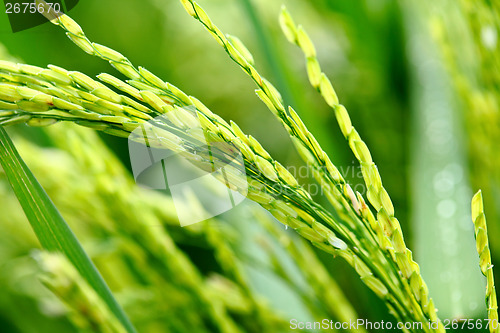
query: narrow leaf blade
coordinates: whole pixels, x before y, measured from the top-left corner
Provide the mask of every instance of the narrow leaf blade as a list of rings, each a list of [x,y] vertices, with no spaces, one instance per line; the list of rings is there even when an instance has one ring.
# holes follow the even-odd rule
[[[0,126],[0,163],[33,229],[43,248],[50,251],[63,253],[69,259],[79,272],[96,291],[127,330],[129,332],[135,332],[134,328],[124,312],[117,302],[100,274],[55,206],[35,177],[21,158],[14,145],[4,128]]]

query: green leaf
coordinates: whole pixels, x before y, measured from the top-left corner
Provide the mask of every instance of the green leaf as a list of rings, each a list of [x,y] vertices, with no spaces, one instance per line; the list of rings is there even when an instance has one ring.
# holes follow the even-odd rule
[[[79,272],[105,302],[114,314],[129,332],[136,332],[134,328],[124,312],[117,302],[100,274],[55,206],[22,159],[4,128],[0,126],[0,163],[33,229],[43,248],[50,251],[62,253],[69,259]]]

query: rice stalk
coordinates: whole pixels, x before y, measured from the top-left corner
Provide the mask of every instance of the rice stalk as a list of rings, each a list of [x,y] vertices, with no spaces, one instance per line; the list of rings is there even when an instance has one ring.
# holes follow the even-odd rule
[[[283,31],[288,40],[299,47],[305,56],[307,71],[310,83],[322,96],[329,106],[334,110],[337,122],[352,151],[360,164],[364,180],[367,187],[367,196],[372,206],[377,212],[377,224],[372,225],[379,238],[389,242],[388,250],[396,259],[398,266],[410,282],[410,286],[418,284],[422,287],[411,289],[415,297],[430,319],[436,315],[431,313],[435,309],[427,309],[428,301],[428,292],[423,281],[418,264],[411,257],[411,252],[405,245],[400,225],[394,214],[394,208],[388,193],[384,187],[377,167],[373,161],[367,146],[353,127],[348,113],[345,107],[341,105],[333,87],[325,73],[321,71],[320,65],[316,56],[315,47],[302,26],[296,26],[287,9],[283,6],[280,18],[280,23]]]
[[[290,116],[286,111],[280,94],[274,86],[259,74],[253,63],[253,57],[249,56],[250,52],[241,42],[233,44],[210,20],[205,12],[195,3],[187,0],[182,2],[189,14],[202,23],[205,27],[231,58],[235,62],[251,77],[258,87],[256,93],[286,129],[304,160],[313,168],[313,172],[321,176],[320,184],[325,188],[329,199],[339,214],[349,220],[356,218],[351,215],[358,210],[359,204],[350,188],[312,134],[307,129],[301,119],[293,109],[289,108]]]
[[[71,86],[56,87],[41,79],[36,82],[40,85],[30,84],[34,79],[25,75],[17,76],[16,71],[22,72],[26,67],[3,61],[0,65],[1,76],[5,83],[0,83],[0,98],[13,110],[1,114],[0,123],[5,125],[14,122],[26,122],[30,125],[45,125],[48,120],[52,123],[57,120],[71,121],[84,126],[104,131],[106,133],[122,136],[129,136],[136,127],[147,123],[124,113],[120,109],[123,105],[109,103],[103,110],[95,108],[95,104],[89,105],[90,100],[95,99],[95,91],[86,92],[85,88],[75,83]],[[301,217],[283,202],[274,200],[273,195],[280,196],[285,195],[276,190],[280,185],[287,194],[304,202],[304,206],[313,208],[317,206],[300,186],[292,175],[280,164],[273,160],[254,138],[245,136],[235,124],[230,125],[204,107],[200,102],[194,101],[204,113],[197,109],[199,119],[204,126],[203,130],[209,133],[212,139],[222,142],[230,142],[241,149],[249,163],[245,166],[250,177],[256,178],[250,180],[248,197],[275,211],[275,214],[292,215],[294,219],[287,223],[298,227],[297,223],[308,216]],[[155,142],[151,142],[157,146],[184,152],[186,156],[198,160],[199,156],[186,150],[184,146],[194,149],[190,144],[195,138],[184,141],[163,130]],[[164,102],[150,91],[140,91],[150,105],[159,107],[161,102],[165,108],[171,107],[168,116],[174,116],[173,106]],[[98,87],[99,83],[80,73],[68,72],[70,77],[84,78],[86,85]],[[313,229],[305,232],[316,240],[321,239]],[[38,75],[44,69],[28,66],[34,75]],[[181,110],[180,116],[193,117],[187,111]],[[49,109],[53,106],[63,106],[67,109]],[[63,95],[63,91],[73,91],[71,96]],[[42,120],[43,124],[30,122],[34,120]],[[179,107],[187,105],[177,101]],[[147,114],[137,108],[137,113]],[[100,100],[96,100],[96,104],[104,103]],[[266,186],[270,193],[262,190]],[[58,69],[61,74],[65,70]],[[98,111],[109,113],[104,115]],[[43,86],[50,86],[50,90]],[[178,94],[185,94],[179,90]],[[234,185],[232,189],[239,189]],[[25,102],[30,103],[28,108]],[[3,71],[10,70],[8,74]],[[39,111],[46,108],[50,110]]]
[[[155,249],[169,243],[162,241],[160,245],[143,230],[150,229],[162,235],[163,231],[154,227],[165,223],[179,225],[171,213],[173,203],[169,202],[169,198],[151,191],[145,191],[136,186],[122,165],[94,133],[76,127],[70,131],[65,126],[45,130],[54,145],[64,150],[65,155],[38,148],[21,138],[17,138],[17,143],[28,158],[28,162],[43,179],[45,189],[53,195],[64,214],[80,222],[74,226],[78,235],[93,233],[86,238],[103,237],[113,239],[112,243],[119,244],[115,254],[103,256],[90,249],[100,269],[113,284],[113,289],[126,290],[127,298],[121,298],[136,321],[141,321],[140,331],[144,329],[145,321],[161,314],[162,326],[175,327],[174,331],[188,331],[207,332],[199,318],[206,310],[202,307],[193,312],[193,305],[187,305],[179,314],[175,307],[186,303],[183,281],[187,278],[183,272],[175,269],[166,271],[157,265],[164,260]],[[232,283],[228,279],[220,277],[199,281],[203,294],[194,293],[191,297],[195,299],[208,299],[211,307],[217,308],[217,304],[221,304],[245,322],[246,330],[257,332],[274,332],[284,330],[288,322],[274,313],[266,304],[247,288],[243,272],[237,263],[226,241],[227,237],[217,226],[207,222],[190,226],[182,230],[201,232],[206,234],[209,242],[214,248],[219,264],[224,267],[228,275],[235,278],[238,284]],[[150,287],[138,289],[134,271],[142,272],[139,281],[146,280]],[[143,298],[153,292],[163,309]],[[136,313],[136,308],[149,307],[148,315]],[[157,261],[150,262],[143,259],[151,255],[157,257]],[[141,212],[141,219],[135,218],[134,210]],[[165,330],[152,322],[149,326],[156,325],[156,330]],[[12,224],[16,224],[18,217],[12,216]],[[59,184],[75,184],[71,188]],[[99,211],[99,215],[93,215],[91,211]],[[134,262],[133,267],[128,267],[128,262]],[[163,303],[167,297],[169,305]],[[208,313],[205,318],[213,317]],[[117,226],[116,221],[123,221]]]
[[[27,162],[43,182],[45,187],[69,221],[78,220],[75,226],[92,226],[93,234],[82,237],[82,241],[95,238],[119,238],[112,243],[120,244],[112,258],[108,255],[104,258],[94,253],[93,259],[108,280],[119,274],[120,278],[110,286],[115,290],[127,290],[127,294],[139,295],[153,292],[162,304],[162,297],[168,297],[169,303],[184,304],[186,300],[174,298],[173,293],[183,293],[183,272],[165,270],[159,261],[143,259],[153,254],[151,248],[152,241],[147,236],[146,228],[162,234],[161,223],[178,224],[169,214],[169,198],[134,186],[130,176],[96,134],[88,130],[64,126],[48,128],[44,131],[59,149],[74,161],[70,164],[68,160],[57,156],[52,152],[17,138],[16,143],[28,158]],[[255,291],[247,290],[246,273],[241,267],[241,263],[228,242],[231,238],[223,227],[222,221],[213,220],[177,229],[189,233],[196,227],[195,243],[206,235],[208,246],[215,251],[215,258],[224,271],[225,277],[219,276],[209,277],[200,282],[212,303],[222,302],[229,313],[235,313],[246,323],[241,327],[250,332],[274,332],[283,330],[289,323],[273,311]],[[352,310],[343,310],[351,307],[338,287],[321,265],[313,265],[313,252],[303,243],[299,253],[310,253],[300,266],[310,278],[309,282],[314,291],[318,289],[312,283],[326,278],[331,282],[321,288],[321,297],[316,300],[309,294],[307,298],[314,301],[316,308],[325,302],[322,306],[331,309],[332,313],[344,313],[347,321]],[[135,266],[134,270],[141,272],[141,279],[146,279],[149,285],[154,285],[155,289],[136,289],[137,279],[122,264],[110,266],[110,262],[122,261],[128,255]],[[148,307],[153,317],[156,312],[175,312],[175,305],[162,310],[143,300],[144,306]],[[134,321],[138,321],[133,312],[139,305],[134,301],[121,299]],[[127,218],[121,217],[113,211],[133,211],[140,207],[140,215],[145,221],[137,221],[134,214],[127,213]],[[189,322],[194,328],[186,327],[185,330],[201,330],[200,318],[188,318]],[[82,217],[82,213],[90,210],[101,212],[95,216]],[[257,216],[255,221],[260,224],[270,223],[269,218],[263,219]],[[76,233],[81,236],[87,234],[86,230],[75,229]],[[185,314],[205,312],[204,307]],[[61,183],[75,185],[61,188]],[[115,196],[116,192],[123,192],[124,196]],[[128,202],[138,202],[136,207]],[[201,298],[197,293],[191,297]],[[115,225],[118,218],[122,223]],[[18,219],[13,219],[12,223],[16,224]],[[316,318],[325,318],[325,314]],[[193,244],[191,239],[187,244]],[[279,228],[277,223],[274,230]],[[138,320],[143,323],[145,319]]]
[[[483,275],[487,278],[486,291],[486,302],[488,318],[490,319],[489,331],[492,333],[496,333],[500,332],[500,326],[498,322],[499,318],[498,313],[498,306],[495,285],[494,286],[493,266],[491,262],[491,255],[489,245],[486,221],[483,204],[482,192],[478,191],[474,196],[471,204],[472,216],[472,220],[474,224],[477,251],[479,255],[479,264]]]
[[[329,243],[333,242],[334,245],[338,243],[343,245],[343,241],[335,241],[336,238],[330,230],[326,229],[321,229],[320,224],[314,221],[314,219],[305,213],[300,217],[299,217],[297,212],[280,200],[273,200],[273,197],[261,191],[262,187],[260,184],[254,189],[253,199],[259,202],[266,207],[285,223],[287,223],[298,230],[305,237],[315,242],[317,246],[329,247],[332,246],[331,252],[337,251],[337,249]],[[50,108],[55,102],[58,106],[62,105],[71,111],[83,111],[75,105],[78,104],[65,104],[55,97],[44,93],[37,94],[33,89],[27,91],[25,86],[18,87],[14,84],[14,91],[6,85],[1,87],[4,97],[7,101],[20,103],[24,110],[19,112],[21,113],[27,110],[32,110],[39,106],[44,110],[48,104]],[[250,137],[245,139],[250,141],[253,149],[254,149],[260,154],[258,155],[252,152],[248,146],[244,146],[249,152],[246,157],[249,157],[253,159],[257,168],[258,174],[255,169],[249,169],[255,175],[261,176],[259,172],[263,173],[267,180],[276,181],[278,180],[278,171],[281,175],[285,174],[284,178],[296,185],[292,176],[284,173],[284,168],[278,164],[269,162],[266,158],[270,158],[260,145]],[[118,135],[124,135],[128,129],[129,132],[133,126],[127,128],[127,119],[120,114],[111,119],[106,116],[99,116],[101,115],[90,107],[88,109],[84,109],[86,113],[82,114],[80,112],[79,116],[92,117],[91,127],[97,128],[103,130],[108,133]],[[36,119],[45,118],[43,116],[48,116],[54,120],[54,118],[58,120],[74,120],[72,113],[68,112],[59,112],[55,115],[49,111],[49,113],[45,112],[42,117],[38,117],[39,113],[30,111],[30,116],[22,115],[20,120],[24,121],[29,117],[33,117]],[[97,89],[96,82],[81,74],[73,73],[68,76],[78,81],[77,88],[82,90],[92,88]],[[387,293],[381,282],[371,275],[368,270],[363,271],[364,276],[372,288],[378,292],[383,294]],[[142,91],[141,97],[142,95],[147,102],[147,103],[158,110],[161,110],[160,106],[166,106],[161,104],[161,100],[157,96],[152,93],[148,94],[149,91]],[[30,66],[27,71],[25,66],[22,66],[25,73],[31,71],[32,74],[40,74],[40,70]],[[298,196],[307,200],[310,207],[312,206],[316,208],[314,203],[301,191]],[[70,100],[79,104],[88,106],[87,102],[73,95],[75,97]],[[109,103],[105,105],[109,108],[104,110],[113,110],[115,113],[120,112],[116,107],[117,106]],[[23,102],[21,92],[25,97],[29,98],[29,102],[34,103],[29,105],[31,108],[25,106]],[[3,68],[15,73],[17,70],[15,66],[8,67],[9,64],[4,63]],[[121,124],[122,128],[118,129],[109,127],[115,125],[109,125],[109,120],[113,120],[112,124]],[[309,219],[310,223],[314,222],[315,229],[312,228],[305,223],[305,218]],[[186,100],[188,97],[180,91],[176,91],[177,95]],[[80,93],[87,98],[92,99],[97,96],[86,93],[88,94]],[[207,125],[207,129],[217,130],[213,123]],[[330,216],[327,212],[321,212],[325,216],[321,216],[320,220]],[[4,79],[13,81],[12,76],[4,75]],[[25,77],[21,77],[21,81],[28,84]],[[99,124],[95,124],[97,119],[103,121]],[[13,113],[18,117],[17,119],[19,122],[19,113]],[[14,103],[11,103],[10,107],[14,108]],[[55,94],[61,91],[51,91]],[[10,113],[8,113],[7,117],[14,115]],[[346,255],[351,255],[347,250]],[[172,148],[171,144],[166,146]],[[227,130],[224,134],[228,135]],[[161,145],[160,141],[156,143]],[[64,97],[61,93],[59,96]],[[61,69],[60,72],[65,73]],[[85,125],[89,125],[88,121]],[[106,126],[102,126],[104,122]],[[230,132],[228,136],[232,136]],[[319,234],[316,230],[319,230]],[[226,129],[228,130],[229,125]],[[44,91],[49,92],[49,90]]]
[[[367,239],[371,236],[368,232],[373,230],[378,236],[381,247],[389,252],[391,256],[403,273],[402,283],[406,292],[412,293],[412,304],[418,301],[419,305],[411,304],[417,311],[424,311],[427,318],[433,321],[438,320],[432,299],[428,300],[428,290],[421,277],[418,265],[412,260],[411,252],[406,248],[399,223],[394,216],[394,208],[387,192],[383,187],[378,170],[372,160],[369,150],[352,125],[345,107],[339,104],[338,98],[330,82],[325,74],[321,72],[314,46],[302,27],[296,27],[288,13],[284,9],[280,18],[281,23],[286,35],[290,41],[300,46],[306,56],[309,79],[314,87],[320,91],[327,102],[334,109],[338,123],[351,148],[361,165],[363,176],[368,187],[368,199],[377,211],[377,223],[367,223],[366,219],[375,222],[368,208],[363,209],[366,215],[365,226],[371,225],[372,229],[365,234]],[[191,0],[182,0],[185,10],[206,28],[234,61],[252,78],[260,89],[256,90],[258,95],[283,125],[290,135],[306,162],[311,163],[318,173],[316,177],[320,184],[334,193],[334,198],[329,197],[331,203],[341,212],[349,198],[352,204],[350,212],[354,211],[361,216],[360,208],[362,200],[361,195],[355,196],[319,145],[292,108],[289,107],[290,117],[286,112],[279,93],[270,83],[259,75],[248,57],[249,51],[240,43],[233,45],[213,23],[208,16],[198,4]],[[335,191],[336,185],[343,185],[343,193]],[[412,278],[413,283],[403,280]],[[340,200],[339,193],[345,197]],[[330,184],[334,185],[332,190]]]
[[[259,87],[257,93],[285,126],[299,150],[319,175],[320,182],[332,197],[331,201],[341,217],[341,223],[328,211],[313,201],[286,169],[272,158],[253,137],[244,135],[236,124],[229,124],[208,110],[201,102],[155,76],[144,68],[136,68],[121,54],[104,46],[90,42],[78,25],[66,15],[52,18],[52,23],[62,26],[70,39],[86,52],[106,60],[129,79],[124,82],[105,74],[100,79],[134,98],[115,93],[104,85],[78,72],[71,72],[52,66],[48,70],[26,65],[20,65],[4,62],[0,65],[2,72],[0,90],[3,111],[0,117],[0,123],[27,122],[31,125],[47,125],[60,120],[70,121],[114,135],[127,136],[139,125],[154,135],[153,146],[171,148],[193,161],[207,163],[192,144],[198,140],[192,120],[197,118],[202,124],[204,135],[217,142],[229,142],[243,153],[249,185],[247,196],[271,212],[278,220],[294,229],[302,236],[324,251],[344,257],[356,270],[366,285],[385,301],[397,319],[425,322],[437,319],[433,302],[429,301],[425,285],[418,275],[418,266],[412,265],[411,252],[406,251],[400,229],[392,216],[392,204],[379,186],[375,186],[382,208],[377,216],[391,238],[378,239],[370,225],[376,226],[376,220],[360,195],[356,197],[314,138],[294,111],[290,109],[291,117],[287,114],[276,89],[257,72],[211,21],[199,6],[189,1],[184,1],[186,9],[208,29],[238,64],[252,77]],[[373,184],[379,184],[378,174],[366,147],[343,117],[346,130],[352,130],[354,148],[363,162]],[[237,172],[228,186],[235,190],[243,190]],[[158,115],[165,115],[163,120],[152,125],[146,121]],[[171,132],[187,134],[182,139]],[[393,256],[389,244],[397,247]],[[406,280],[411,276],[416,276],[411,284]],[[404,268],[400,274],[398,266]]]
[[[41,78],[43,69],[32,66],[1,62],[2,71],[10,71],[2,74],[2,79],[8,83],[0,84],[0,96],[14,111],[2,114],[1,121],[8,124],[14,121],[24,121],[28,119],[43,120],[43,126],[49,119],[51,124],[57,120],[72,121],[84,126],[102,130],[107,133],[122,136],[128,135],[140,121],[130,116],[126,118],[122,112],[118,111],[118,104],[109,104],[107,109],[95,109],[95,104],[90,105],[89,100],[95,100],[96,96],[87,91],[83,87],[99,86],[97,82],[80,73],[70,72],[57,68],[58,72],[66,74],[71,78],[78,78],[80,85],[72,81],[72,86],[56,87]],[[255,162],[246,171],[252,176],[256,177],[257,182],[250,178],[249,198],[261,204],[282,222],[297,230],[302,236],[312,241],[314,245],[335,254],[344,255],[352,264],[357,256],[345,247],[346,242],[360,244],[352,247],[358,253],[362,248],[359,240],[351,232],[349,239],[341,240],[331,230],[324,228],[318,221],[325,220],[331,225],[336,225],[330,213],[321,209],[298,185],[295,179],[278,162],[266,160],[271,156],[251,137],[241,136],[244,140],[249,142],[252,149],[231,133],[232,127],[241,132],[233,122],[231,130],[228,124],[201,106],[203,110],[213,118],[208,121],[226,123],[224,134],[235,141],[245,154],[246,158]],[[361,272],[371,288],[383,296],[387,295],[386,287],[376,278],[372,276],[368,268]],[[286,201],[290,201],[290,197],[300,199],[300,204],[295,203],[295,207],[287,204],[282,200],[277,200],[270,194],[283,195]],[[45,109],[54,105],[64,105],[68,110],[57,109],[40,112],[31,111],[36,107]],[[218,138],[217,128],[217,124],[208,123],[203,130],[211,130],[214,138]],[[160,139],[156,144],[173,149],[183,149]],[[149,95],[142,91],[142,96],[149,96],[148,102],[151,106],[161,102],[153,101],[154,95]],[[276,193],[276,184],[286,190],[285,194]],[[29,98],[30,108],[25,107],[23,98]],[[66,95],[61,91],[73,91],[71,96]],[[394,300],[389,298],[400,309],[404,308]],[[369,251],[364,251],[365,258],[369,256]],[[28,77],[29,72],[38,78]],[[208,120],[206,116],[202,115],[202,120]],[[38,85],[31,84],[35,79]],[[371,266],[370,259],[365,261]],[[261,191],[266,186],[268,191]],[[267,184],[271,181],[275,182],[271,185]],[[102,112],[109,113],[103,116]],[[304,211],[304,206],[309,208]],[[25,74],[16,75],[21,72]],[[32,121],[27,123],[33,125]],[[68,102],[73,104],[63,104]]]

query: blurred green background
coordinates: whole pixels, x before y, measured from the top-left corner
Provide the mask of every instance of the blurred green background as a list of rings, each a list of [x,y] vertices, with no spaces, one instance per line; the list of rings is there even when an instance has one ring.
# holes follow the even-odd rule
[[[286,103],[293,105],[328,154],[355,189],[364,194],[360,171],[337,126],[333,113],[309,85],[300,52],[286,42],[280,31],[277,18],[281,4],[285,3],[297,22],[303,25],[316,45],[320,63],[332,81],[341,101],[349,110],[353,123],[370,148],[387,189],[393,199],[409,248],[413,250],[442,318],[480,318],[484,316],[484,281],[478,272],[469,202],[474,190],[483,189],[494,264],[500,256],[498,215],[500,211],[500,161],[498,147],[500,136],[500,85],[498,13],[485,2],[427,0],[410,4],[391,0],[330,1],[199,0],[220,29],[240,38],[254,55],[257,67],[281,91]],[[234,120],[246,132],[255,136],[277,160],[300,171],[301,162],[285,132],[255,95],[253,85],[195,20],[186,15],[179,1],[149,0],[84,0],[69,13],[83,28],[92,40],[122,52],[134,63],[142,66],[201,100],[213,111],[227,120]],[[25,63],[43,67],[52,64],[94,76],[102,72],[114,73],[108,64],[81,51],[56,26],[45,24],[22,32],[12,33],[5,14],[0,12],[0,40],[7,53]],[[64,319],[35,301],[26,286],[19,286],[11,274],[22,275],[15,263],[23,260],[23,267],[31,267],[27,258],[31,242],[0,259],[0,281],[9,291],[0,300],[0,327],[8,327],[4,332],[22,332],[16,308],[28,309],[37,322],[43,323],[46,316],[65,327]],[[376,321],[391,319],[382,303],[364,286],[346,263],[318,252],[319,257],[361,317]],[[274,307],[290,316],[300,316],[301,302],[286,304],[286,294],[264,287],[269,282],[256,271],[249,279]],[[219,270],[204,249],[184,244],[182,237],[178,239],[174,238],[203,274]],[[130,168],[126,139],[101,136],[126,167]],[[45,136],[41,131],[18,127],[16,133],[36,141]],[[296,174],[313,193],[315,185],[305,172]],[[254,239],[240,245],[242,253],[260,245]],[[16,203],[0,206],[22,217]],[[240,220],[236,212],[220,217],[229,221]],[[77,215],[67,219],[73,226],[79,223]],[[6,184],[1,196],[11,195]],[[93,235],[92,243],[100,243],[99,235]],[[0,214],[1,224],[11,214]],[[251,218],[238,222],[252,224]],[[26,275],[33,274],[32,269],[26,268]],[[64,207],[55,197],[55,205]],[[318,201],[327,204],[320,195]],[[12,307],[12,302],[24,302]],[[2,242],[2,248],[11,246]]]

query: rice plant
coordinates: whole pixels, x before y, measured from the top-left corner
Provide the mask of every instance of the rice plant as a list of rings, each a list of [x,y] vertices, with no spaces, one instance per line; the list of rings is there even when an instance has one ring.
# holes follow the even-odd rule
[[[328,204],[322,203],[311,195],[287,169],[269,154],[253,136],[245,134],[234,121],[228,122],[205,106],[201,101],[155,75],[143,67],[137,67],[124,55],[108,47],[91,41],[77,23],[67,15],[46,17],[54,24],[62,28],[70,40],[86,53],[106,61],[127,79],[123,80],[106,73],[99,74],[96,80],[83,73],[51,65],[46,68],[0,60],[0,126],[24,123],[34,127],[45,127],[60,122],[68,122],[141,143],[154,148],[171,150],[203,170],[214,170],[213,175],[231,190],[239,192],[265,209],[277,220],[325,253],[343,258],[356,272],[365,285],[385,303],[389,311],[398,322],[423,323],[419,328],[405,329],[414,332],[445,332],[445,327],[437,315],[437,309],[404,237],[394,206],[367,145],[353,125],[347,108],[341,104],[332,83],[320,67],[315,46],[303,27],[296,24],[284,6],[278,21],[287,40],[298,47],[304,55],[308,79],[334,113],[339,129],[359,164],[367,191],[365,199],[361,193],[355,192],[293,108],[285,105],[280,93],[258,70],[251,53],[238,38],[224,34],[195,1],[181,0],[186,12],[203,26],[229,56],[257,86],[255,92],[283,127],[303,160],[312,171],[315,179],[324,191]],[[129,213],[117,214],[110,219],[125,220],[127,231],[147,244],[146,251],[170,273],[175,272],[173,280],[189,294],[195,296],[208,319],[207,330],[213,327],[222,332],[243,331],[225,310],[225,301],[215,300],[196,268],[175,245],[167,233],[139,232],[142,216]],[[120,317],[118,310],[111,314],[95,288],[83,274],[85,268],[74,269],[70,263],[58,255],[44,253],[38,257],[46,272],[42,281],[75,311],[76,322],[84,320],[93,330],[115,332],[134,331],[125,318]],[[302,270],[324,308],[344,322],[356,315],[312,252],[290,240],[281,238],[280,233],[265,217],[257,218],[273,236],[279,239]],[[217,228],[207,227],[200,230],[215,253],[225,273],[237,286],[261,322],[258,327],[282,326],[280,319],[265,315],[267,308],[254,297],[238,265],[231,247],[219,240],[225,236]],[[488,317],[493,321],[498,320],[492,268],[482,205],[479,195],[473,198],[472,210],[481,270],[488,278],[487,293]],[[124,206],[141,212],[142,206],[151,207],[149,200],[135,202],[125,197],[135,191],[130,182],[128,192],[117,194]],[[220,170],[219,165],[229,160],[235,150],[244,157],[241,165]],[[273,264],[273,270],[287,279],[277,258]],[[338,310],[332,298],[339,299],[342,305]],[[90,313],[83,311],[90,304],[96,304]],[[158,273],[141,266],[153,276]],[[4,133],[1,142],[9,140]],[[499,332],[492,325],[490,332]],[[43,6],[47,4],[43,1],[36,1]]]

